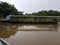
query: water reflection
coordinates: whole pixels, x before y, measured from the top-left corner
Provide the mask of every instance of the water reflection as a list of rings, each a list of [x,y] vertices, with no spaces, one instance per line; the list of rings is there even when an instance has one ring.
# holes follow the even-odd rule
[[[58,25],[38,25],[40,24],[35,25],[29,24],[31,25],[25,24],[20,24],[12,25],[14,24],[10,25],[11,24],[7,25],[9,24],[3,24],[5,25],[0,25],[0,38],[8,38],[13,35],[14,36],[17,32],[18,31],[50,31],[57,32],[58,30]]]
[[[15,35],[15,33],[18,31],[16,29],[11,27],[12,26],[7,26],[3,25],[5,26],[0,26],[0,38],[9,38],[10,36]]]
[[[58,25],[20,25],[22,26],[18,26],[18,30],[23,31],[58,31],[57,28],[58,30]]]

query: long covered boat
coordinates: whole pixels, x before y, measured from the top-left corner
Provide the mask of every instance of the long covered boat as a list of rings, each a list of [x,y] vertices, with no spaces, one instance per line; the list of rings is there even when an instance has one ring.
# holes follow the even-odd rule
[[[1,22],[6,23],[19,23],[30,24],[30,23],[35,24],[57,24],[58,21],[57,18],[58,17],[60,16],[26,16],[14,15],[10,15],[8,16],[7,17],[5,20],[0,20],[0,23],[3,23]],[[27,20],[11,20],[9,19],[13,16],[16,17],[25,18],[29,18],[27,17],[32,18],[38,18],[38,19],[42,17],[46,18],[47,17],[53,17],[55,18],[51,21],[41,20],[29,20],[31,21]]]

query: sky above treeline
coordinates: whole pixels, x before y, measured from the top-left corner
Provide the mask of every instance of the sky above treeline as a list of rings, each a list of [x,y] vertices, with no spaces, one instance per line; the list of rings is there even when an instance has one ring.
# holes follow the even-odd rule
[[[19,11],[23,11],[25,13],[30,13],[37,12],[43,10],[55,10],[60,11],[60,0],[0,0],[1,1],[7,2],[11,4],[15,5],[15,6]]]

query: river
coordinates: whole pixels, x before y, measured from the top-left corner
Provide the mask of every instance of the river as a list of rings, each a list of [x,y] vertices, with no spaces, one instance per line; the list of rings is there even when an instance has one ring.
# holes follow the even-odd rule
[[[0,24],[0,38],[2,38],[3,39],[11,45],[60,45],[60,24],[50,25],[34,24]]]

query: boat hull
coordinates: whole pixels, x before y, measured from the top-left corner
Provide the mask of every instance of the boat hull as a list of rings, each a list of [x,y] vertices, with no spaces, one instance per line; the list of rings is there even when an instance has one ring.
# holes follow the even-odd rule
[[[19,23],[22,24],[20,23],[25,24],[57,24],[57,22],[51,21],[21,21],[9,20],[1,20],[0,22],[3,23],[17,23],[17,24]]]

